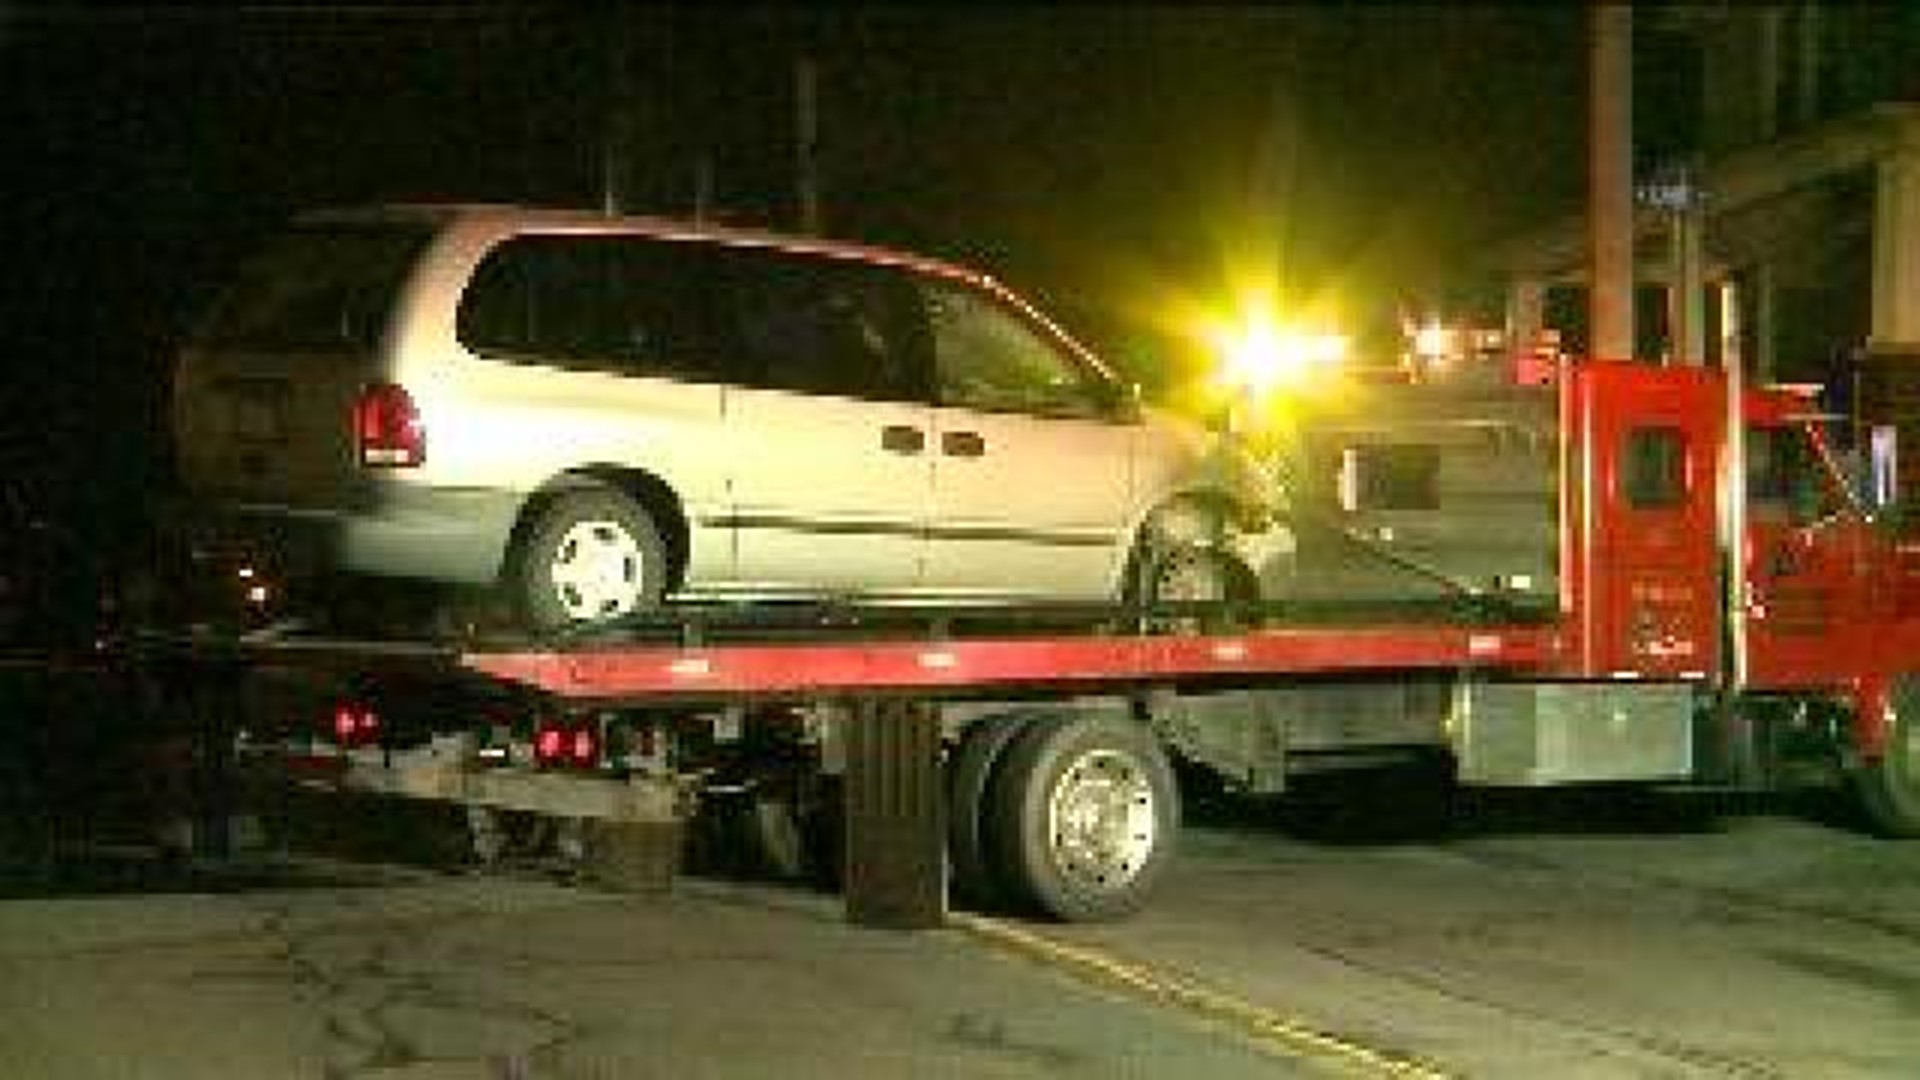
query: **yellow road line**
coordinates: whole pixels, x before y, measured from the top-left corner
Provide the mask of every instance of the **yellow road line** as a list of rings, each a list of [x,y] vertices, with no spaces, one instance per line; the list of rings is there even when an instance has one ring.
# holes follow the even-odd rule
[[[1312,1028],[1275,1011],[1193,981],[1158,973],[1091,948],[1071,945],[997,920],[959,912],[949,913],[948,923],[989,943],[1059,969],[1085,981],[1119,987],[1227,1025],[1264,1048],[1335,1061],[1370,1076],[1431,1080],[1451,1080],[1450,1075],[1435,1065],[1371,1048]]]

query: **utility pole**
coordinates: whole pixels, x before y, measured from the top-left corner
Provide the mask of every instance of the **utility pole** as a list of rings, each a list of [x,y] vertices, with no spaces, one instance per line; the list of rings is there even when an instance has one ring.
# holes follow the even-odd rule
[[[1669,297],[1670,354],[1674,363],[1689,366],[1699,366],[1705,363],[1705,305],[1703,271],[1703,233],[1705,224],[1700,195],[1690,170],[1681,170],[1678,180],[1682,202],[1670,214],[1671,282]]]
[[[1705,301],[1703,271],[1704,196],[1694,177],[1694,169],[1685,164],[1672,167],[1651,181],[1635,187],[1636,204],[1665,213],[1669,248],[1667,305],[1668,321],[1668,362],[1684,366],[1699,366],[1705,362]]]
[[[1591,8],[1589,211],[1590,329],[1589,356],[1599,359],[1630,359],[1635,348],[1632,103],[1632,9],[1624,4],[1601,4]]]
[[[821,234],[822,230],[818,168],[817,64],[812,57],[803,55],[797,59],[795,69],[796,140],[796,162],[797,196],[801,232],[811,234]]]
[[[710,150],[704,148],[697,154],[694,165],[694,183],[693,212],[694,220],[699,223],[706,223],[713,213],[715,179],[713,154]]]
[[[1301,155],[1302,127],[1298,110],[1288,82],[1286,78],[1276,78],[1269,84],[1266,122],[1253,160],[1253,203],[1250,219],[1258,225],[1257,237],[1268,247],[1259,254],[1269,260],[1275,304],[1290,299],[1290,223],[1295,219],[1290,207],[1298,188],[1298,163]]]
[[[609,13],[610,26],[606,48],[608,99],[604,106],[601,165],[601,200],[603,213],[611,217],[624,211],[627,202],[629,142],[631,135],[630,110],[632,106],[632,91],[628,61],[629,29],[624,11],[616,5]]]

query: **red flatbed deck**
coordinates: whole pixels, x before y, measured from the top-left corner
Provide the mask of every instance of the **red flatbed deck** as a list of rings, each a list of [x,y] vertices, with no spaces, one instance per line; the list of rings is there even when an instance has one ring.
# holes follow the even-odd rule
[[[460,652],[456,661],[463,668],[565,698],[610,700],[692,696],[1002,688],[1013,689],[1065,688],[1176,680],[1250,679],[1265,676],[1472,668],[1537,671],[1558,656],[1560,636],[1556,626],[1412,626],[1259,629],[1233,633],[1152,636],[1087,634],[907,641],[895,640],[789,644],[655,645],[627,644]]]

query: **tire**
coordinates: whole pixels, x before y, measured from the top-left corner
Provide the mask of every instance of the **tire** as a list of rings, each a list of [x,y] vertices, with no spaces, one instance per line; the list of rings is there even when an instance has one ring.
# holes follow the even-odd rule
[[[996,868],[987,838],[992,826],[988,792],[997,766],[1003,761],[1008,747],[1027,731],[1030,722],[1019,716],[992,716],[969,725],[955,748],[947,772],[947,842],[951,881],[956,905],[988,913],[1006,907],[1010,896],[1007,883]]]
[[[1180,634],[1197,634],[1229,621],[1228,612],[1232,605],[1246,599],[1245,574],[1237,562],[1225,552],[1206,546],[1181,546],[1162,551],[1143,550],[1141,568],[1135,588],[1143,613],[1143,626],[1150,630]],[[1153,609],[1162,604],[1181,604],[1199,608],[1175,614],[1153,614]]]
[[[515,575],[520,609],[530,630],[547,631],[581,627],[613,621],[658,606],[665,596],[667,577],[666,545],[654,520],[634,501],[612,489],[595,487],[561,494],[546,507],[516,551]]]
[[[1179,547],[1160,554],[1150,565],[1147,582],[1148,602],[1225,603],[1235,597],[1235,568],[1231,559],[1216,549],[1201,547]]]
[[[1853,777],[1855,792],[1872,826],[1879,834],[1892,838],[1920,838],[1920,682],[1904,677],[1895,685],[1891,696],[1892,716],[1887,736],[1885,752],[1878,760],[1861,765]]]
[[[1032,905],[1050,917],[1071,922],[1116,919],[1140,908],[1174,854],[1180,822],[1179,794],[1171,766],[1152,732],[1135,721],[1109,716],[1087,716],[1033,726],[1019,737],[994,775],[989,793],[992,826],[987,835],[996,871]]]

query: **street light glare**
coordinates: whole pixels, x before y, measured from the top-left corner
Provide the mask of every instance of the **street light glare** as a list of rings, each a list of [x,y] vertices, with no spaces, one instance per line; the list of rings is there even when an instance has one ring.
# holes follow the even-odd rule
[[[1223,334],[1218,344],[1222,363],[1221,382],[1257,396],[1284,386],[1304,384],[1321,370],[1340,363],[1346,357],[1347,341],[1343,335],[1307,331],[1277,326],[1265,317],[1253,316],[1240,327]]]

